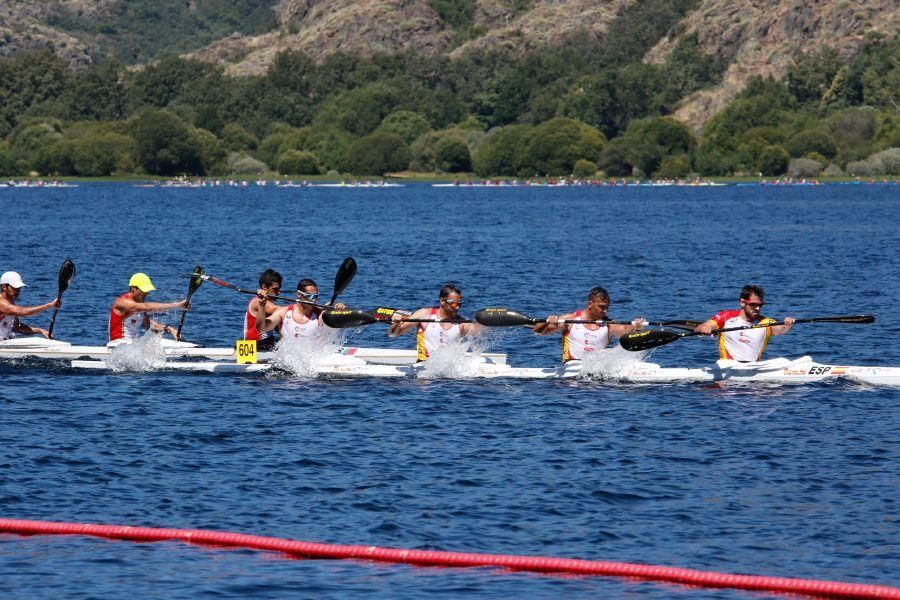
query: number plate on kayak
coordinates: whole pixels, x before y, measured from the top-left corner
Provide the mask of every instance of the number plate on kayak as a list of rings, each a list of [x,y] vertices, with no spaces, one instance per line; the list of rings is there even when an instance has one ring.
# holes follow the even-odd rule
[[[257,340],[238,340],[236,343],[236,355],[238,364],[253,363],[257,362]]]

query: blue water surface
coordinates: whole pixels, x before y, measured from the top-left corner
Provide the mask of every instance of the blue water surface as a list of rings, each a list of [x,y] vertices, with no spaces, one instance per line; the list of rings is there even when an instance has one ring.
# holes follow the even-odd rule
[[[900,585],[900,414],[897,389],[838,383],[791,386],[619,385],[580,381],[340,380],[164,373],[84,374],[48,364],[0,363],[0,517],[225,530],[332,543],[627,561],[721,571]],[[354,256],[360,271],[341,299],[355,308],[433,306],[441,283],[454,280],[464,289],[464,314],[488,306],[506,306],[537,317],[581,308],[588,289],[601,284],[611,291],[613,318],[704,319],[721,309],[736,307],[740,286],[751,281],[767,288],[767,313],[775,317],[873,313],[875,326],[807,324],[770,343],[768,357],[812,355],[819,362],[900,366],[900,259],[900,187],[893,185],[831,185],[814,187],[624,188],[433,188],[423,185],[378,189],[247,188],[157,189],[124,184],[84,184],[72,189],[0,189],[3,230],[0,270],[18,270],[28,284],[19,303],[40,304],[55,296],[58,267],[69,256],[79,268],[56,322],[56,338],[84,344],[104,343],[110,305],[136,271],[148,272],[158,289],[150,299],[166,301],[183,298],[192,267],[252,290],[259,272],[270,266],[284,274],[288,291],[301,277],[314,277],[326,298],[341,259]],[[561,597],[750,598],[746,593],[600,578],[569,578],[478,569],[437,569],[347,561],[287,560],[279,555],[168,543],[138,544],[79,537],[0,537],[0,579],[4,597],[280,598]],[[247,296],[206,284],[195,294],[184,335],[205,345],[232,345],[238,337]],[[559,340],[510,329],[495,342],[515,366],[551,366],[559,360]],[[713,341],[694,337],[657,349],[650,359],[668,366],[703,366],[715,360]],[[352,332],[350,344],[409,348],[413,336],[389,341],[381,325]],[[48,312],[25,320],[47,327]]]

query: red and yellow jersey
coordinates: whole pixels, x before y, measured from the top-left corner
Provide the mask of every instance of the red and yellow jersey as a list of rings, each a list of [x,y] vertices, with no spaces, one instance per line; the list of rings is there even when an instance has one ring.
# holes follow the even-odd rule
[[[450,328],[444,329],[444,323],[436,322],[431,322],[427,323],[418,323],[416,338],[417,354],[417,361],[423,361],[429,358],[435,350],[452,342],[459,340],[462,336],[461,324],[457,323],[450,324]],[[430,319],[438,320],[438,309],[430,308]]]
[[[596,329],[590,329],[584,324],[569,324],[562,336],[562,359],[564,363],[573,360],[582,360],[585,353],[606,348],[610,338],[608,326],[601,326]],[[573,320],[581,320],[583,311],[579,310],[574,313]]]
[[[122,315],[117,314],[113,306],[110,310],[108,326],[109,336],[109,341],[125,338],[126,339],[136,339],[142,336],[141,330],[146,314],[139,312]],[[130,292],[126,292],[118,297],[121,298],[130,296]]]
[[[772,327],[762,327],[758,328],[741,330],[718,334],[719,359],[729,359],[744,362],[753,362],[761,360],[765,348],[772,335]],[[740,327],[754,325],[764,325],[776,322],[772,318],[762,317],[753,323],[745,320],[740,309],[720,311],[713,318],[718,328]]]

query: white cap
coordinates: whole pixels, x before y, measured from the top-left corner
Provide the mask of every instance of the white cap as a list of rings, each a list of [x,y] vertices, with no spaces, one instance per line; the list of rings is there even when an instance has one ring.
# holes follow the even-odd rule
[[[26,285],[23,281],[19,273],[12,271],[3,273],[0,277],[0,285],[5,284],[9,285],[14,288],[18,289],[19,288],[26,287]]]

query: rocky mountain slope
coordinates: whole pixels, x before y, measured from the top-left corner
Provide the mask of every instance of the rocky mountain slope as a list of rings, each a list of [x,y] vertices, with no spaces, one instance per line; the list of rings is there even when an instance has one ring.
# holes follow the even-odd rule
[[[470,33],[464,44],[427,0],[270,0],[275,26],[260,35],[234,33],[186,55],[225,66],[228,73],[237,76],[263,73],[280,50],[300,50],[318,59],[337,51],[369,56],[378,52],[412,51],[428,55],[446,54],[451,57],[501,47],[520,55],[566,40],[567,35],[584,30],[601,39],[614,20],[638,0],[474,0]],[[799,54],[830,46],[848,59],[856,53],[866,35],[877,31],[891,36],[900,29],[900,3],[865,0],[700,0],[697,7],[645,56],[647,62],[662,63],[684,35],[696,36],[700,50],[725,61],[728,66],[721,84],[694,94],[679,105],[677,116],[697,127],[730,101],[752,75],[781,77]],[[89,34],[51,25],[63,14],[100,22],[122,8],[123,0],[37,2],[33,0],[6,0],[0,3],[0,57],[47,46],[75,66],[82,66],[104,52],[104,39],[116,33]],[[198,10],[203,0],[190,0],[188,10]]]

